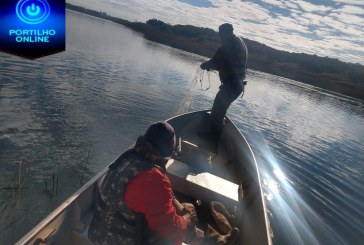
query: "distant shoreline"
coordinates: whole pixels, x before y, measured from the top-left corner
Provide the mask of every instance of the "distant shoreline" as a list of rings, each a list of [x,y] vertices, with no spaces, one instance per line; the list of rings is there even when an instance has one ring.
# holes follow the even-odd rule
[[[335,59],[300,53],[293,53],[277,50],[260,43],[244,38],[244,40],[249,50],[248,64],[248,68],[298,81],[337,93],[358,99],[364,100],[364,66],[359,64],[346,63]],[[220,45],[219,40],[218,33],[213,30],[206,28],[202,28],[189,25],[171,25],[155,19],[149,20],[145,23],[137,22],[132,22],[119,18],[110,16],[106,13],[92,10],[66,3],[67,9],[108,20],[123,25],[143,34],[146,39],[199,55],[211,58]]]

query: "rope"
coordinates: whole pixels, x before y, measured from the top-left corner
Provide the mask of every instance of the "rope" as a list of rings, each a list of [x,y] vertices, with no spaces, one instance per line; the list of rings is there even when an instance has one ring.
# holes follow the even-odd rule
[[[192,97],[191,95],[192,93],[193,80],[191,80],[189,84],[186,96],[185,96],[180,104],[176,113],[176,115],[179,115],[187,112],[187,110],[191,107]]]

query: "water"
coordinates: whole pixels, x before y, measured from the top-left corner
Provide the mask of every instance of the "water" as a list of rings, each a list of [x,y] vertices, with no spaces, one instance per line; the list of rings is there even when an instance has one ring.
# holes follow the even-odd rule
[[[175,116],[184,100],[190,98],[190,111],[210,108],[219,84],[216,74],[211,74],[211,88],[204,93],[193,81],[196,70],[203,58],[147,41],[141,35],[116,24],[72,12],[67,12],[67,52],[31,61],[0,53],[0,244],[11,244],[19,238],[108,163],[115,158],[141,134],[151,122]],[[233,103],[228,114],[251,143],[258,160],[274,236],[274,244],[361,244],[364,238],[364,103],[335,95],[298,82],[250,70],[248,77],[249,82],[243,99]],[[22,167],[20,177],[17,169],[20,164]],[[205,73],[204,86],[209,84]],[[17,182],[22,188],[15,189]]]

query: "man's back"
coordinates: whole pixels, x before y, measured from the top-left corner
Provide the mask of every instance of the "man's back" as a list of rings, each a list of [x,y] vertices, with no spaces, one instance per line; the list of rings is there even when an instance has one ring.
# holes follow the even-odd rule
[[[246,69],[248,52],[245,44],[243,40],[238,37],[234,35],[233,35],[225,42],[224,42],[222,46],[221,45],[223,59],[220,61],[224,63],[222,64],[221,65],[222,69],[220,71],[228,73],[228,75],[244,75]]]

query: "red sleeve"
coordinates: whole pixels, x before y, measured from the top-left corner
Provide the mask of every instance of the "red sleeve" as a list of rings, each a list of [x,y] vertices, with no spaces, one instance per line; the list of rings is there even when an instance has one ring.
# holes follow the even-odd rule
[[[178,215],[172,203],[174,197],[169,179],[157,168],[153,168],[139,174],[130,181],[125,190],[124,197],[127,206],[135,212],[143,213],[151,230],[155,231],[160,237],[171,239],[176,239],[177,243],[181,244],[184,235],[187,228],[187,224],[183,217]]]

